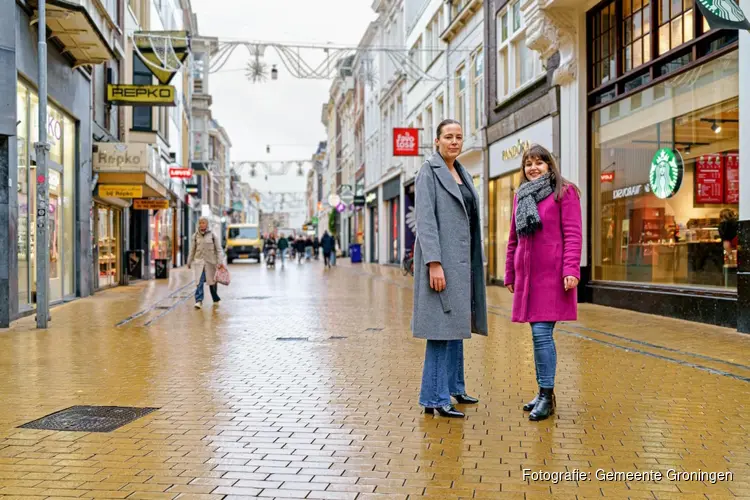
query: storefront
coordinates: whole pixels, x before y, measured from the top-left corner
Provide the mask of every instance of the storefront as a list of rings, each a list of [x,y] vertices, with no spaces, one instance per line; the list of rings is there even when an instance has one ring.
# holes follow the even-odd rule
[[[356,202],[354,205],[354,239],[351,241],[360,245],[364,244],[365,224],[365,212],[364,207],[356,205]],[[355,199],[365,196],[364,171],[363,171],[361,176],[357,180],[355,186]]]
[[[489,246],[488,265],[489,283],[502,285],[504,280],[507,248],[510,234],[510,225],[513,214],[513,202],[516,190],[521,182],[521,162],[523,155],[530,145],[535,144],[541,145],[554,153],[554,117],[547,117],[490,145],[489,152],[489,174],[490,180],[488,188],[489,201],[488,206]]]
[[[94,258],[95,266],[95,289],[99,290],[119,285],[122,281],[122,261],[123,257],[122,230],[122,208],[105,202],[101,200],[95,200],[92,216]]]
[[[150,263],[152,275],[155,271],[155,263],[156,259],[165,259],[172,262],[174,253],[174,247],[176,224],[175,218],[177,213],[173,207],[169,208],[149,211],[150,231]]]
[[[378,201],[377,190],[373,190],[366,195],[366,208],[369,222],[368,233],[369,246],[368,244],[369,263],[378,263],[379,251],[379,224]]]
[[[382,189],[385,213],[386,229],[386,259],[385,263],[396,264],[400,264],[400,225],[400,194],[401,180],[399,176],[385,183],[384,182]]]
[[[48,159],[49,199],[48,213],[49,261],[49,299],[52,304],[75,297],[76,292],[75,265],[76,246],[75,225],[75,209],[76,155],[77,148],[76,123],[73,118],[51,103],[48,106],[48,135],[51,146]],[[33,144],[38,141],[38,97],[35,91],[23,81],[17,81],[17,149],[18,187],[17,191],[18,209],[17,235],[18,281],[18,311],[22,314],[35,306],[37,265],[36,260],[36,214],[38,208],[36,198],[36,164]]]
[[[594,46],[589,55],[594,69],[590,107],[591,147],[591,252],[593,300],[598,303],[733,327],[736,321],[737,260],[737,221],[739,206],[739,100],[737,36],[711,32],[692,4],[684,11],[672,12],[671,39],[669,25],[662,22],[663,11],[652,13],[660,26],[658,40],[645,20],[632,35],[636,45],[629,45],[625,65],[618,74],[615,62],[616,51],[598,44],[611,32],[609,19],[602,21],[602,11],[617,16],[641,16],[641,9],[612,2],[591,13]],[[621,74],[634,76],[612,84]],[[656,57],[669,52],[669,59]],[[676,31],[675,18],[682,22]],[[647,75],[658,76],[652,83]]]

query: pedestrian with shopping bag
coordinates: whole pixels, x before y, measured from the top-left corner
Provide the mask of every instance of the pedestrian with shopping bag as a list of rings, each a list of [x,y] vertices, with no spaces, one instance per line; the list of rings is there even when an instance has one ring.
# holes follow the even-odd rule
[[[463,340],[470,338],[472,333],[483,335],[488,334],[479,197],[472,183],[472,178],[457,160],[463,145],[463,131],[459,122],[448,118],[438,125],[435,143],[437,150],[422,166],[416,178],[415,204],[416,216],[416,239],[414,259],[414,300],[411,326],[413,337],[427,340],[419,401],[426,414],[438,414],[444,417],[462,418],[466,415],[453,406],[451,396],[460,404],[477,404],[479,400],[467,394],[465,386]]]
[[[529,420],[543,420],[554,414],[556,403],[554,392],[557,356],[553,333],[557,321],[575,321],[577,317],[577,288],[580,278],[580,267],[582,247],[582,220],[579,188],[563,177],[552,154],[542,146],[534,144],[523,155],[520,168],[522,181],[516,192],[507,251],[504,284],[513,295],[512,322],[530,323],[534,348],[534,357],[538,390],[537,396],[523,407],[524,411],[530,411]]]
[[[222,249],[217,236],[210,230],[208,218],[200,217],[198,225],[198,230],[194,233],[187,263],[188,269],[194,268],[194,274],[198,284],[195,291],[195,309],[201,309],[204,296],[204,284],[208,284],[214,306],[221,300],[217,291],[217,270],[223,283],[228,285],[229,275],[224,262]]]

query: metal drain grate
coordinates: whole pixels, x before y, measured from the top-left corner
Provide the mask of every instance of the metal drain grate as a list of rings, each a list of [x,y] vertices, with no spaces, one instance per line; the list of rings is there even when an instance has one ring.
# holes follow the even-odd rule
[[[74,406],[22,425],[18,428],[60,431],[87,432],[110,432],[123,426],[154,411],[159,408],[147,408],[104,406]]]
[[[276,340],[279,341],[309,341],[308,337],[277,337]]]

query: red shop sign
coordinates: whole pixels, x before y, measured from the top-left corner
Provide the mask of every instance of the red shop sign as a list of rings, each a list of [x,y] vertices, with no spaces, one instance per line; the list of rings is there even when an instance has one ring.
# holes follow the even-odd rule
[[[181,179],[190,179],[193,175],[193,171],[191,168],[171,167],[170,166],[169,171],[170,178]]]
[[[417,128],[393,128],[393,156],[419,156],[419,132]]]
[[[600,181],[601,183],[605,183],[609,182],[610,183],[614,181],[615,177],[615,172],[604,172],[600,174]]]
[[[699,158],[696,164],[695,197],[696,204],[721,204],[724,200],[724,172],[721,155],[714,154],[712,155],[704,155]]]
[[[724,160],[725,164],[726,187],[725,192],[725,203],[730,204],[738,204],[740,196],[739,177],[739,155],[736,153],[730,153],[725,156]]]

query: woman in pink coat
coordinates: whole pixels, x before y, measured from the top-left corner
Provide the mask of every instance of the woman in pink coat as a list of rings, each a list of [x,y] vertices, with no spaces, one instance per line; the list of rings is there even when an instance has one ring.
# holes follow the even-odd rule
[[[538,395],[523,407],[525,411],[531,411],[529,419],[534,421],[545,419],[555,411],[554,385],[557,361],[553,332],[556,322],[577,320],[577,286],[579,282],[582,244],[582,229],[580,191],[576,186],[563,178],[551,153],[541,146],[534,144],[525,153],[521,161],[522,182],[516,193],[507,254],[504,284],[513,295],[512,322],[531,324],[537,381],[539,388]]]

